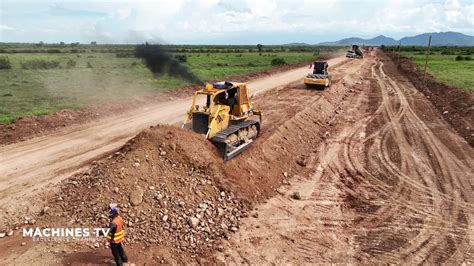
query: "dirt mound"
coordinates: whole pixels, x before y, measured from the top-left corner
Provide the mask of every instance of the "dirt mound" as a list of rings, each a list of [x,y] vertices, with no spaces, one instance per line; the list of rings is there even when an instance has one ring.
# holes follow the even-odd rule
[[[0,124],[0,146],[6,145],[27,140],[32,138],[46,135],[60,130],[67,127],[83,124],[99,120],[111,114],[120,114],[143,105],[146,100],[140,99],[130,99],[125,108],[123,104],[113,103],[102,103],[104,104],[78,109],[66,109],[56,112],[44,115],[32,116],[25,116],[18,118],[13,122],[9,124]],[[160,99],[161,95],[153,99],[157,102],[169,99],[168,98]]]
[[[472,146],[474,146],[474,94],[464,89],[450,86],[437,80],[431,75],[427,74],[425,84],[423,80],[424,73],[408,58],[401,56],[399,60],[398,68],[415,86],[418,90],[424,94],[439,111],[446,121],[448,121],[459,134]],[[398,56],[394,53],[387,53],[393,60]]]
[[[43,116],[26,116],[16,119],[12,124],[0,124],[0,146],[25,140],[30,137],[43,134],[52,130],[56,130],[71,124],[72,120],[78,123],[82,123],[91,120],[86,118],[93,115],[87,111],[63,110],[52,114]]]
[[[83,226],[94,227],[107,225],[108,220],[105,214],[110,203],[117,203],[126,221],[126,238],[128,243],[141,243],[147,245],[158,244],[188,252],[201,252],[206,249],[219,247],[220,239],[228,237],[229,233],[238,230],[238,221],[247,214],[245,205],[235,198],[233,193],[223,190],[219,182],[222,171],[214,161],[218,156],[211,144],[200,136],[189,131],[171,126],[159,126],[144,131],[131,140],[119,151],[102,161],[95,163],[90,169],[63,182],[60,191],[48,205],[52,208],[39,220],[41,224],[51,226]]]

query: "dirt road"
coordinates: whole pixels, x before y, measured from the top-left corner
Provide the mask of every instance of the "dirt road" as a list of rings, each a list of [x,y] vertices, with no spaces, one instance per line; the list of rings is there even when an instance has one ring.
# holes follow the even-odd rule
[[[359,263],[369,264],[376,263],[445,263],[449,264],[474,263],[474,226],[473,222],[474,208],[472,189],[474,185],[474,151],[463,139],[454,132],[424,96],[395,69],[392,63],[382,56],[367,59],[364,75],[369,82],[368,87],[357,97],[353,99],[353,107],[347,113],[345,124],[336,135],[327,139],[311,157],[308,166],[310,174],[294,176],[290,184],[277,190],[283,195],[275,196],[256,208],[257,214],[243,220],[239,233],[227,244],[225,251],[216,255],[222,262],[255,264]],[[290,198],[294,192],[299,192],[301,200]]]
[[[33,195],[47,186],[57,182],[69,176],[83,166],[104,154],[120,147],[130,138],[147,127],[161,123],[171,124],[181,122],[184,117],[185,112],[189,107],[191,97],[154,106],[146,106],[133,112],[107,118],[99,122],[68,128],[49,136],[41,137],[6,146],[0,148],[0,209],[7,210],[20,209],[18,204],[26,205],[25,198]],[[308,71],[307,66],[249,82],[248,86],[253,94],[260,93],[289,83],[301,79]],[[329,60],[330,66],[335,66],[343,62],[346,58],[340,57]]]

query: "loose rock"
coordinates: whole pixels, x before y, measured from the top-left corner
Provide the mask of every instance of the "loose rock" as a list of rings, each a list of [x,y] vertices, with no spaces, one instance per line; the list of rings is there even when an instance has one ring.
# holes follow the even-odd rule
[[[132,190],[129,197],[130,199],[130,203],[134,206],[140,205],[142,203],[143,199],[143,189],[140,187],[138,186],[137,185],[133,191]]]
[[[198,225],[200,221],[199,219],[194,217],[190,217],[188,220],[189,225],[193,228],[196,228]]]
[[[302,157],[299,157],[296,161],[298,165],[305,167],[307,165],[308,161],[309,160],[305,157],[301,156]]]
[[[301,196],[299,192],[295,192],[290,196],[294,199],[297,200],[301,200]]]

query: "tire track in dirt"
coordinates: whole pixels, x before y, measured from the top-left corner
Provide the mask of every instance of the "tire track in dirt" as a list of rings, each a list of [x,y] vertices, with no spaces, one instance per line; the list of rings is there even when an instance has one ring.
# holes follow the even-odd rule
[[[456,182],[460,172],[468,177],[465,181],[472,179],[472,165],[468,162],[460,162],[443,143],[438,140],[426,125],[411,108],[405,95],[416,95],[412,87],[399,85],[384,73],[383,63],[379,63],[377,68],[373,68],[373,73],[380,86],[383,100],[375,118],[381,118],[383,126],[378,129],[374,134],[373,146],[366,146],[366,154],[371,154],[369,164],[373,169],[382,168],[377,176],[369,174],[364,175],[364,179],[369,181],[368,188],[376,182],[370,182],[372,178],[388,184],[385,180],[395,180],[394,184],[389,187],[394,193],[371,192],[375,198],[381,198],[389,196],[388,200],[396,204],[396,208],[386,204],[379,209],[373,218],[366,219],[367,213],[363,211],[358,215],[366,221],[358,224],[364,227],[376,225],[378,229],[388,227],[372,234],[372,239],[361,241],[366,243],[366,253],[370,255],[366,259],[379,253],[382,261],[394,262],[401,259],[416,263],[428,261],[432,263],[439,263],[449,258],[452,246],[445,243],[450,234],[456,234],[456,228],[466,228],[466,224],[457,220],[459,215],[464,216],[464,212],[459,209],[460,207],[472,209],[471,198],[465,198],[461,199],[458,193],[471,195],[470,186],[465,187],[458,185],[447,190],[442,188],[444,183]],[[417,237],[408,239],[405,226],[413,223],[405,218],[419,219],[417,228],[411,233]],[[398,145],[399,155],[398,162],[391,159],[388,151],[393,150],[389,143]],[[354,170],[365,170],[360,160]],[[462,167],[459,171],[453,171],[452,165]],[[390,226],[383,225],[390,219]],[[397,241],[404,245],[392,244]],[[354,158],[364,158],[363,154]],[[391,239],[392,243],[383,240]],[[381,249],[373,248],[382,245]],[[446,209],[450,210],[447,214]]]
[[[259,218],[250,218],[244,221],[242,229],[232,241],[228,243],[225,252],[217,256],[222,260],[231,263],[314,263],[318,262],[345,263],[445,263],[449,264],[474,263],[472,246],[473,232],[472,216],[474,212],[472,193],[474,174],[474,153],[471,147],[436,115],[436,110],[417,90],[394,70],[391,63],[384,58],[370,58],[366,72],[357,72],[367,76],[368,87],[355,102],[353,109],[347,112],[347,125],[336,137],[328,139],[320,149],[318,163],[313,165],[314,171],[308,178],[296,177],[291,186],[287,187],[285,195],[272,198],[258,208]],[[294,190],[301,193],[302,201],[296,201],[288,197]]]

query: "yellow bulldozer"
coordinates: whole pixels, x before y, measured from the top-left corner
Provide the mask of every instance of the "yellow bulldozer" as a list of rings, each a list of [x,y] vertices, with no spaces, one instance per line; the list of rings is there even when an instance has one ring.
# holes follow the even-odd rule
[[[251,143],[256,139],[260,131],[262,118],[261,112],[253,109],[246,84],[244,83],[230,82],[226,81],[212,84],[207,84],[204,88],[197,90],[194,94],[191,107],[186,116],[183,126],[191,121],[190,125],[193,131],[197,133],[202,134],[216,146],[224,160],[229,160],[248,148]]]

